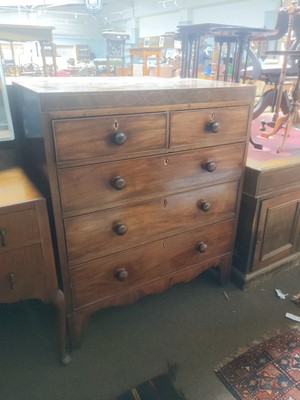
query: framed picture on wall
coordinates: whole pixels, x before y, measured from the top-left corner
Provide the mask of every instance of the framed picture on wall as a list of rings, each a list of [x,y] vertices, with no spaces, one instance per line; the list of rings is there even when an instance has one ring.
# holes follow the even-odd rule
[[[161,36],[159,39],[159,47],[164,47],[164,36]]]
[[[144,38],[144,47],[150,47],[150,38],[148,37],[149,38]]]

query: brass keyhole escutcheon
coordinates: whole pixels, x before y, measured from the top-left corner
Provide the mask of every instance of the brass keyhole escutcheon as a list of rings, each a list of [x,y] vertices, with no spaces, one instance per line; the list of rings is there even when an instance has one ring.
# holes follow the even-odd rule
[[[166,167],[169,163],[169,159],[166,157],[164,160],[164,164]]]
[[[166,208],[168,204],[168,203],[167,199],[164,199],[163,204],[164,204],[164,208]]]
[[[114,123],[114,129],[117,131],[119,128],[119,124],[117,120],[115,120]]]

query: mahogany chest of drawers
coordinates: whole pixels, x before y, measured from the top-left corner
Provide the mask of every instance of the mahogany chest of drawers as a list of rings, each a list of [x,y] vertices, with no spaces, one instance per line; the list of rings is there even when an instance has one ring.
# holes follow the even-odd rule
[[[66,314],[64,294],[58,287],[46,204],[45,200],[20,167],[11,167],[0,171],[0,303],[8,303],[30,299],[39,299],[45,302],[53,303],[56,307],[58,315],[58,326],[60,353],[61,361],[67,365],[71,360],[65,349]]]
[[[144,295],[161,291],[178,282],[188,281],[210,267],[218,267],[223,283],[229,277],[241,190],[255,87],[213,81],[121,78],[82,79],[78,80],[69,79],[34,80],[16,83],[22,115],[25,157],[29,170],[48,198],[53,218],[54,237],[66,298],[71,335],[75,344],[80,341],[82,330],[90,314],[102,308],[132,302]]]

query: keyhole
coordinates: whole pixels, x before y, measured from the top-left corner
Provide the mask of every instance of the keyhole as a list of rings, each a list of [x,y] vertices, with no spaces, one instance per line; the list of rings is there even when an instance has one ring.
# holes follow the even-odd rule
[[[167,166],[169,162],[169,160],[170,159],[166,158],[164,160],[164,165]]]
[[[164,208],[166,208],[168,203],[167,199],[164,199],[164,203],[163,201],[164,205]]]
[[[119,124],[117,120],[115,120],[114,123],[114,129],[117,130],[118,130],[119,126]]]
[[[162,245],[163,249],[166,245],[165,242],[163,242]]]

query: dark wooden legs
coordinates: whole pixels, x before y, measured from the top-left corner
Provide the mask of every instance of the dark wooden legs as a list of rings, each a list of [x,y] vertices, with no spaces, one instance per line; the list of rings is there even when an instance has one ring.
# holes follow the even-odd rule
[[[231,255],[230,257],[228,256],[229,257],[224,257],[218,265],[219,277],[219,279],[221,286],[227,285],[225,284],[228,283],[230,277],[231,271],[231,266],[232,268],[231,261]]]
[[[61,290],[57,289],[52,298],[52,302],[55,306],[57,311],[57,329],[58,333],[59,349],[61,362],[65,365],[69,364],[71,361],[71,357],[66,351],[66,317],[65,300],[63,292]]]

